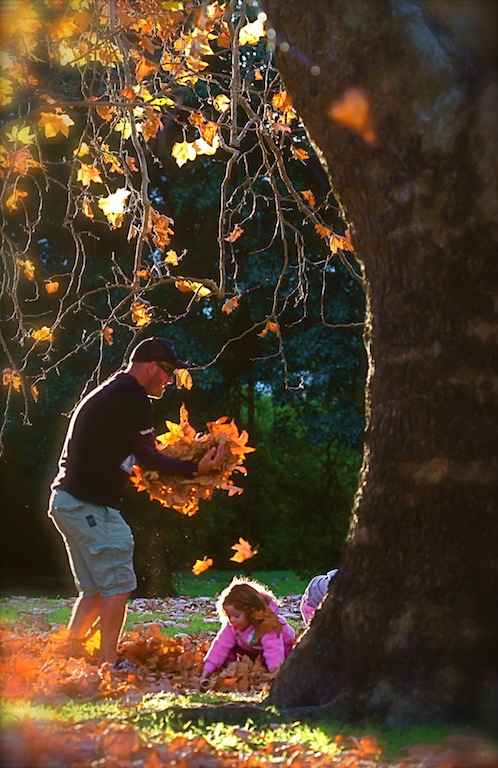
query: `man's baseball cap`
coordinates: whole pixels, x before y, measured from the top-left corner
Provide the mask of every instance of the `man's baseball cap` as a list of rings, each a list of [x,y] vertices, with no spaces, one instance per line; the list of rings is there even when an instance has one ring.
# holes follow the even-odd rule
[[[143,362],[163,362],[168,364],[177,369],[182,369],[192,367],[189,363],[180,359],[177,355],[176,351],[171,341],[160,337],[150,337],[140,342],[132,351],[130,355],[130,362],[136,363]]]

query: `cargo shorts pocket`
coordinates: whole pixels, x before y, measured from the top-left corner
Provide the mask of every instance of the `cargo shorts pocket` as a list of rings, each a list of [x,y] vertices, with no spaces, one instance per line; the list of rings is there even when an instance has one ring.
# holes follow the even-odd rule
[[[137,585],[136,578],[133,567],[133,540],[130,535],[130,540],[128,544],[121,543],[118,545],[111,543],[104,545],[90,545],[89,550],[91,557],[91,566],[94,579],[99,588],[102,595],[107,596],[133,591]]]

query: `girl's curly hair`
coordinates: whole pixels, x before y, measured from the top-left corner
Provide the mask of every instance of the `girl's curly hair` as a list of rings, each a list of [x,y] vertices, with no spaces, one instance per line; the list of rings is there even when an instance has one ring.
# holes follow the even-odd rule
[[[258,623],[254,617],[254,613],[267,610],[270,602],[279,603],[271,590],[265,586],[254,580],[246,579],[235,577],[232,581],[221,593],[216,603],[217,611],[221,621],[225,622],[227,618],[225,610],[225,605],[231,605],[239,610],[244,611],[250,623]]]

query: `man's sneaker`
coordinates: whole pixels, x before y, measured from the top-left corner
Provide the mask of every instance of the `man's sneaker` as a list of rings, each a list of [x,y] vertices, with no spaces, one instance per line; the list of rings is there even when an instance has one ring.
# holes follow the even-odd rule
[[[122,658],[117,660],[113,665],[112,670],[120,672],[124,672],[128,674],[135,673],[137,670],[137,666],[126,658]]]

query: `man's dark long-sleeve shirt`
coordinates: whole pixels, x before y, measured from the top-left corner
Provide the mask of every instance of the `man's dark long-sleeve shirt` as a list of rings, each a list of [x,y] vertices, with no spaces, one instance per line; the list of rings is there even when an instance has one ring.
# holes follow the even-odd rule
[[[59,470],[52,487],[59,487],[82,501],[117,508],[130,475],[121,467],[126,459],[133,455],[137,464],[144,469],[155,470],[165,475],[180,475],[190,479],[197,470],[197,464],[178,460],[161,454],[156,448],[153,427],[153,409],[146,391],[132,375],[120,372],[92,392],[78,405],[71,419],[59,464]]]

